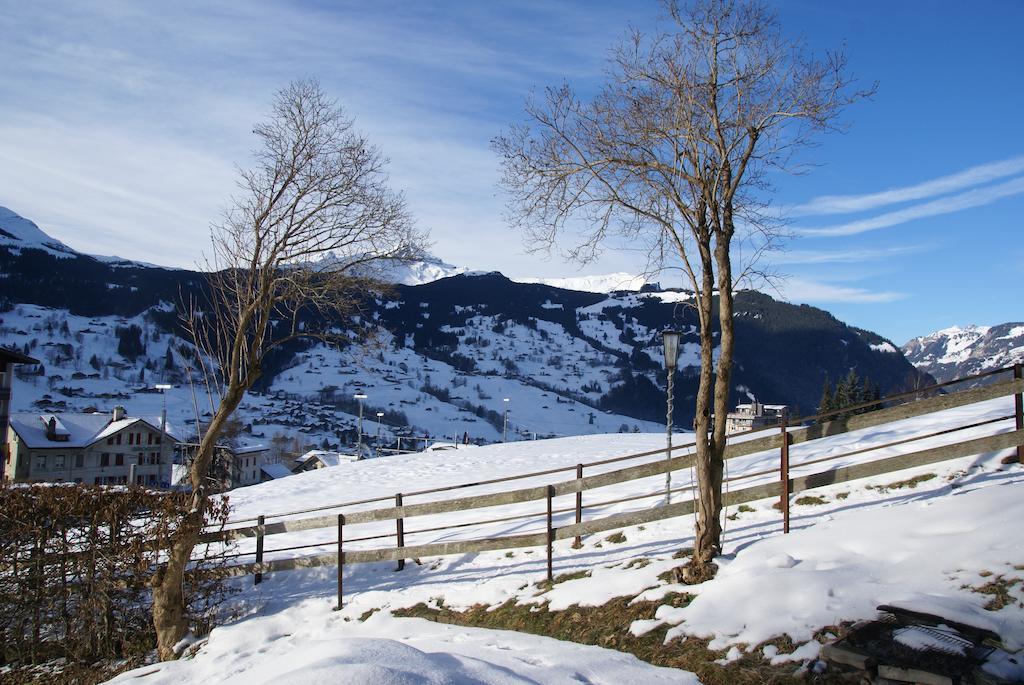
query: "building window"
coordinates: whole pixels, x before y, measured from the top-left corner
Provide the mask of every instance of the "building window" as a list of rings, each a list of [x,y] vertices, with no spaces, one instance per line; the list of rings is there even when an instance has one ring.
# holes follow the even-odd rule
[[[122,443],[122,436],[120,433],[116,435],[116,444],[119,445]]]
[[[114,437],[108,437],[107,442],[108,445],[113,445],[114,443]]]
[[[133,445],[134,443],[134,434],[132,433],[128,433],[128,445]]]
[[[75,455],[75,468],[84,468],[84,454],[80,453]]]
[[[53,462],[53,468],[57,470],[63,469],[65,466],[65,455],[54,455]]]
[[[119,453],[115,455],[115,465],[118,466],[123,466],[124,464],[124,454],[120,453]]]
[[[110,464],[110,453],[101,453],[100,460],[100,467],[108,467]]]
[[[34,459],[34,471],[41,471],[46,470],[46,459],[45,455],[36,455]]]

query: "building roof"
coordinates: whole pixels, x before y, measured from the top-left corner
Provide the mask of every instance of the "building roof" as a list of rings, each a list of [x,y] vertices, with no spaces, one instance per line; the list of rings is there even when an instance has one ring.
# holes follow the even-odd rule
[[[269,447],[267,445],[260,443],[255,444],[244,444],[238,445],[233,448],[228,448],[236,455],[259,453],[269,451]]]
[[[349,463],[359,460],[359,456],[354,454],[344,454],[321,450],[311,450],[296,459],[299,464],[304,464],[314,459],[319,461],[328,467],[340,465],[342,463]]]
[[[272,479],[277,479],[292,475],[292,473],[285,464],[275,463],[273,464],[265,464],[261,466],[261,471]]]
[[[75,413],[45,414],[20,413],[11,415],[9,424],[28,448],[80,448],[87,447],[136,423],[141,422],[159,432],[160,417],[128,417],[114,422],[110,413]],[[47,424],[52,417],[55,422],[55,431],[57,435],[66,436],[66,440],[54,441],[47,438]],[[174,439],[173,429],[168,423],[166,434]]]
[[[0,363],[6,364],[10,363],[17,364],[38,364],[40,360],[37,360],[13,349],[4,347],[0,347]]]

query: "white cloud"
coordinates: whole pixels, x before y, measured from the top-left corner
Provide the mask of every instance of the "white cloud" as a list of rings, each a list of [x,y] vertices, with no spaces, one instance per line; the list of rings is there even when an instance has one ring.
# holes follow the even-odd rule
[[[780,285],[779,294],[783,299],[794,302],[807,303],[848,303],[861,304],[886,303],[908,298],[908,294],[891,291],[872,291],[864,289],[795,278],[790,278]]]
[[[919,253],[931,247],[926,245],[914,245],[910,246],[899,246],[884,248],[871,248],[827,251],[799,250],[773,252],[770,261],[775,264],[798,264],[859,263],[882,260],[909,254]]]
[[[960,190],[1024,172],[1024,156],[1011,159],[972,167],[960,172],[914,185],[870,194],[823,196],[789,209],[790,216],[822,215],[851,213],[870,210],[893,204],[932,197]]]
[[[956,195],[880,215],[829,227],[801,228],[793,229],[796,234],[811,237],[829,237],[853,235],[901,224],[917,219],[946,214],[989,204],[997,200],[1019,194],[1024,193],[1024,177],[1020,177],[1007,182],[966,192]]]

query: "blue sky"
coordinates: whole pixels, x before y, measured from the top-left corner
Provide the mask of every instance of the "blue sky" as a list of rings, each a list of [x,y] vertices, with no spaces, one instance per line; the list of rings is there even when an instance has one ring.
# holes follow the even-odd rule
[[[293,78],[315,76],[390,158],[393,185],[405,191],[416,218],[432,233],[434,253],[452,263],[519,276],[557,276],[639,270],[638,255],[612,251],[582,271],[576,265],[526,254],[519,235],[505,227],[490,139],[522,116],[522,102],[531,89],[569,81],[585,92],[599,84],[607,50],[630,25],[649,29],[662,12],[657,2],[279,2],[0,2],[0,204],[19,212],[76,249],[186,267],[198,262],[209,231],[234,188],[234,164],[245,165],[253,142],[250,126],[263,118],[272,92]],[[786,0],[774,3],[784,29],[819,51],[845,43],[852,71],[865,82],[879,81],[877,95],[847,111],[848,133],[823,138],[804,160],[818,164],[808,175],[775,177],[778,205],[789,209],[795,236],[773,265],[788,277],[779,288],[789,299],[827,308],[844,321],[880,332],[898,343],[949,325],[1024,320],[1017,302],[1024,266],[1021,236],[1024,210],[1024,138],[1019,131],[1024,95],[1024,3],[1010,0],[983,3]]]

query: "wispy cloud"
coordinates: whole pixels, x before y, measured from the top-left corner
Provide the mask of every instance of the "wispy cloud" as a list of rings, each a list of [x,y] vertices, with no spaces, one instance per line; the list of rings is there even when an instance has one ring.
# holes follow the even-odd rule
[[[905,255],[918,253],[931,249],[932,245],[911,245],[909,246],[898,246],[883,248],[871,248],[829,251],[802,250],[782,251],[773,254],[771,261],[775,264],[804,265],[838,263],[845,263],[854,264],[884,260]]]
[[[872,291],[866,289],[800,279],[792,278],[785,281],[779,288],[779,293],[784,299],[794,302],[814,304],[835,303],[872,304],[895,302],[909,297],[906,293],[891,291]]]
[[[497,164],[487,142],[518,116],[530,87],[597,76],[610,41],[619,34],[633,10],[616,4],[587,8],[571,2],[481,3],[465,0],[387,3],[312,3],[271,0],[255,3],[214,4],[193,0],[148,4],[111,0],[100,4],[16,3],[0,13],[0,64],[0,147],[0,203],[36,221],[43,229],[77,249],[179,266],[192,266],[208,243],[208,229],[235,190],[233,164],[248,166],[252,124],[264,118],[272,92],[293,78],[312,76],[354,116],[357,125],[392,161],[389,169],[394,186],[404,191],[419,222],[432,230],[436,253],[448,260],[512,273],[535,270],[536,259],[526,256],[501,220],[501,199],[495,196]],[[559,275],[561,264],[544,264],[540,275]]]
[[[807,216],[852,213],[871,210],[894,204],[938,196],[972,187],[1024,172],[1024,156],[968,168],[960,172],[914,185],[870,194],[822,196],[791,208],[789,212],[790,216]]]
[[[905,223],[918,219],[952,213],[989,204],[1003,198],[1024,193],[1024,177],[1020,177],[1007,182],[970,191],[922,204],[868,218],[828,227],[802,228],[793,229],[796,234],[811,237],[824,237],[849,236]]]

